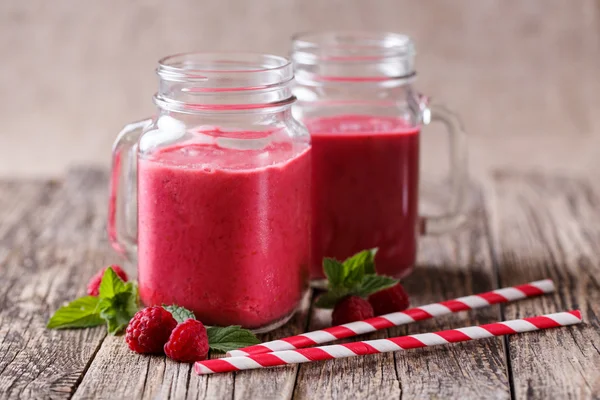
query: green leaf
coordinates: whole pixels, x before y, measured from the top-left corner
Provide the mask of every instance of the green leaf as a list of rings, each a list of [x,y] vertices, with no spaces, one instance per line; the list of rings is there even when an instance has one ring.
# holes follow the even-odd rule
[[[377,275],[365,275],[365,276],[361,284],[357,289],[354,294],[355,294],[361,297],[367,297],[372,294],[382,290],[387,289],[399,283],[400,281],[387,276]]]
[[[174,318],[178,323],[182,323],[188,319],[196,319],[194,313],[186,308],[175,305],[163,305],[163,308],[171,313]]]
[[[335,289],[331,289],[325,293],[324,293],[317,298],[315,305],[320,308],[330,309],[334,308],[337,303],[343,298],[351,294],[351,290],[344,288],[339,288]]]
[[[328,279],[328,292],[320,296],[316,301],[315,305],[320,308],[334,308],[337,303],[343,298],[349,295],[356,295],[362,297],[366,297],[371,294],[395,285],[398,281],[388,277],[376,275],[375,264],[374,260],[378,250],[377,247],[359,252],[348,258],[343,263],[331,258],[324,258],[323,263],[324,272]]]
[[[357,284],[361,282],[364,274],[375,274],[375,270],[374,257],[377,252],[377,248],[368,250],[364,250],[350,257],[343,262],[345,268],[350,271],[356,271],[353,275],[351,272],[352,279],[351,284]]]
[[[226,327],[206,327],[210,349],[219,352],[225,352],[238,349],[244,347],[259,344],[260,340],[253,334],[249,330],[243,329],[239,326],[230,326]]]
[[[326,276],[328,280],[328,284],[330,288],[343,287],[344,282],[348,272],[344,265],[340,262],[332,258],[323,258],[323,269]]]
[[[111,293],[112,297],[102,297],[102,292],[99,304],[100,315],[107,323],[108,332],[112,334],[117,334],[125,328],[133,316],[139,310],[138,293],[137,286],[132,282],[122,283],[122,286],[118,283],[111,287],[116,290],[103,293]]]
[[[112,267],[108,267],[104,273],[102,280],[99,287],[99,298],[111,298],[120,293],[126,292],[128,289],[124,281],[113,271]]]
[[[374,260],[376,255],[378,251],[378,248],[373,248],[369,250],[368,250],[371,256],[366,258],[364,266],[365,270],[365,274],[376,274],[375,266],[375,262]]]
[[[69,303],[69,304],[58,309],[50,319],[47,325],[47,328],[54,329],[77,328],[93,327],[105,323],[99,314],[98,308],[99,298],[92,296],[84,296]]]
[[[364,275],[364,269],[362,265],[357,266],[352,269],[348,269],[348,274],[345,279],[343,285],[344,287],[352,290],[358,286],[362,282]]]

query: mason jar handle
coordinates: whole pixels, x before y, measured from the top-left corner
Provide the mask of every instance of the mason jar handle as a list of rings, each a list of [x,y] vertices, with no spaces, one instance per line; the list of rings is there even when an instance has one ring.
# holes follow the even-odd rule
[[[125,125],[118,135],[114,143],[112,151],[112,162],[110,184],[110,195],[107,227],[110,241],[114,249],[125,256],[128,261],[135,261],[137,254],[137,147],[138,141],[145,127],[151,123],[151,118]]]
[[[466,135],[459,120],[458,116],[442,105],[435,104],[422,107],[422,117],[424,126],[434,122],[440,122],[445,126],[449,136],[450,166],[451,197],[448,209],[444,214],[432,216],[423,216],[419,219],[421,224],[420,229],[422,234],[431,235],[435,235],[449,232],[458,228],[466,221],[466,204],[468,185],[467,152]]]

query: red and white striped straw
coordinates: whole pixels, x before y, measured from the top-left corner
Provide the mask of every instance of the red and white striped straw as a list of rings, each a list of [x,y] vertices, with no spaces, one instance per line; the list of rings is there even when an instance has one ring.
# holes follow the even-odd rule
[[[236,357],[309,347],[316,345],[392,327],[404,325],[418,321],[442,316],[462,311],[486,307],[490,305],[509,302],[553,292],[555,288],[552,280],[546,279],[521,285],[499,289],[483,293],[463,297],[413,308],[400,312],[392,313],[364,320],[327,328],[260,344],[228,352],[228,356]]]
[[[388,352],[460,342],[557,327],[577,324],[582,321],[580,310],[571,311],[482,325],[442,331],[375,340],[354,342],[351,343],[259,354],[247,356],[224,358],[195,362],[195,372],[200,375],[270,367],[290,364],[294,364]]]

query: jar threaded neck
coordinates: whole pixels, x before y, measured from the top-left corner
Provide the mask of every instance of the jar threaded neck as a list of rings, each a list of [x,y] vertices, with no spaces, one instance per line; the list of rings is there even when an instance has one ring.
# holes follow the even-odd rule
[[[166,57],[160,60],[157,72],[159,79],[159,89],[154,99],[156,104],[161,108],[186,112],[212,111],[245,109],[249,110],[270,107],[279,107],[295,101],[289,86],[294,77],[292,63],[286,58],[277,56],[252,53],[185,53]]]
[[[332,82],[355,83],[382,82],[392,80],[407,80],[415,76],[414,63],[415,52],[412,40],[407,36],[402,34],[379,32],[343,31],[341,32],[320,32],[297,34],[293,39],[292,59],[296,73],[296,79],[303,83],[321,83]]]

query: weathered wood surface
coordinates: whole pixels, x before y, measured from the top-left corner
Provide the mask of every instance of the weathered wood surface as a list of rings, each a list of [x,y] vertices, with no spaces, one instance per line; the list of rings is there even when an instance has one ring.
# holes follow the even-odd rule
[[[587,322],[582,326],[476,342],[273,369],[199,377],[189,367],[158,356],[141,356],[128,351],[122,336],[106,336],[103,328],[49,332],[44,326],[49,314],[65,301],[83,293],[87,279],[98,268],[115,259],[105,240],[104,220],[106,215],[106,174],[89,169],[69,174],[65,182],[0,182],[0,398],[153,399],[232,399],[459,398],[463,399],[546,398],[599,398],[600,337],[598,276],[600,261],[600,215],[596,209],[600,200],[600,185],[590,181],[523,174],[498,174],[484,192],[475,191],[473,215],[466,229],[448,236],[423,239],[418,267],[405,283],[415,305],[546,277],[554,278],[559,288],[558,294],[433,320],[366,336],[372,338],[445,329],[580,307]],[[301,312],[286,326],[263,337],[265,341],[329,324],[328,312],[311,309],[308,297]]]
[[[320,363],[301,365],[295,394],[300,398],[346,399],[419,398],[490,398],[497,399],[510,398],[508,373],[504,367],[504,354],[501,338],[428,350],[424,349],[405,352],[381,354],[358,358],[336,360]],[[479,192],[475,189],[473,218],[465,229],[455,234],[437,238],[428,238],[422,241],[418,265],[413,273],[404,283],[414,305],[426,304],[446,299],[495,289],[495,273],[491,261],[483,201]],[[463,313],[369,335],[368,339],[382,338],[410,333],[422,333],[458,327],[492,322],[498,320],[499,308],[491,307],[476,313]],[[318,329],[330,324],[329,312],[319,311],[312,314],[310,329]]]
[[[97,207],[105,207],[105,180],[98,173],[72,174],[64,185],[50,182],[12,183],[0,183],[0,269],[2,273],[0,283],[0,397],[21,398],[70,398],[106,334],[102,329],[75,330],[58,332],[45,329],[45,325],[50,314],[64,302],[84,293],[87,280],[98,265],[107,264],[114,256],[102,245],[107,243],[102,229],[104,214]]]
[[[121,398],[126,399],[221,399],[290,398],[296,381],[296,366],[275,370],[258,370],[235,374],[225,374],[206,376],[196,376],[189,365],[174,362],[163,356],[142,356],[131,353],[121,337],[108,336],[102,345],[74,397],[76,399],[92,398],[109,399]],[[273,333],[261,335],[263,341],[305,332],[310,296],[307,296],[299,313],[286,325]],[[123,376],[131,378],[128,385],[117,384]],[[221,356],[211,354],[211,358]],[[107,391],[108,386],[111,390]]]
[[[494,217],[495,256],[499,267],[500,285],[512,285],[522,281],[550,277],[556,282],[557,294],[530,301],[517,302],[503,307],[504,318],[511,319],[578,308],[582,311],[585,324],[562,330],[548,331],[530,335],[515,335],[507,339],[515,398],[557,399],[578,398],[600,398],[600,185],[597,180],[551,178],[538,174],[499,173],[495,175]]]
[[[403,398],[510,399],[510,392],[508,374],[505,365],[502,339],[495,338],[487,340],[400,353],[396,353],[396,368],[403,384]],[[491,260],[487,218],[482,193],[473,187],[472,211],[468,225],[459,232],[434,238],[424,238],[421,243],[419,264],[412,275],[404,282],[414,304],[425,304],[475,293],[485,292],[497,288],[495,270]],[[499,320],[500,312],[498,305],[481,310],[461,313],[406,326],[408,334],[414,334],[494,322]],[[400,334],[403,330],[397,329],[389,332]]]

